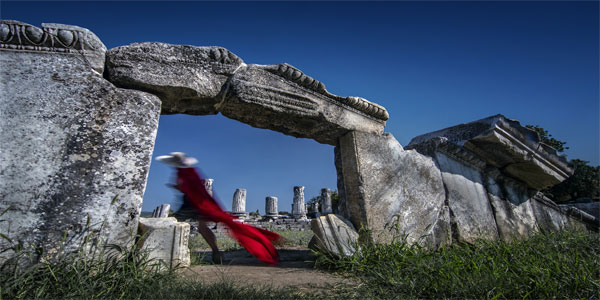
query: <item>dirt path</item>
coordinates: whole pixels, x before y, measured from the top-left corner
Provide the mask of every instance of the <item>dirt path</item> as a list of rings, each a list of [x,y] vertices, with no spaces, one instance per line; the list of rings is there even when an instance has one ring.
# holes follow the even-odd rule
[[[228,251],[224,252],[225,256],[225,261],[223,265],[206,264],[193,266],[183,272],[185,277],[210,283],[222,281],[233,281],[238,284],[258,286],[270,286],[277,288],[293,287],[301,291],[319,292],[329,290],[332,286],[346,283],[344,279],[339,276],[313,269],[314,259],[309,250],[305,249],[278,249],[280,256],[280,264],[274,267],[267,266],[256,259],[244,250]],[[211,252],[202,252],[207,262],[211,261]]]

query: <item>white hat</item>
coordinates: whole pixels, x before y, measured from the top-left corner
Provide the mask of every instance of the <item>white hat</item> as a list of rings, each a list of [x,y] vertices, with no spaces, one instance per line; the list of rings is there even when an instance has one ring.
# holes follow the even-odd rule
[[[173,152],[169,155],[165,155],[156,157],[157,162],[158,161],[177,168],[188,168],[197,163],[198,163],[198,160],[192,157],[188,157],[185,153],[181,152]]]

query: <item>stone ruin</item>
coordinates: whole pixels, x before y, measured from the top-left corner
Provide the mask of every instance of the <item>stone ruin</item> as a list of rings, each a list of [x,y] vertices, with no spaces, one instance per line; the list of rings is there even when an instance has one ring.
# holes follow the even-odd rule
[[[0,88],[0,139],[4,142],[0,157],[0,211],[6,211],[0,218],[0,232],[27,248],[42,247],[47,253],[78,250],[85,235],[93,235],[103,242],[128,246],[138,230],[139,216],[160,114],[223,115],[258,128],[268,129],[334,146],[338,183],[340,215],[357,229],[369,228],[367,239],[386,244],[396,236],[405,236],[408,242],[437,246],[459,241],[469,242],[479,238],[491,240],[521,238],[541,230],[560,230],[567,227],[592,226],[575,207],[567,213],[537,191],[562,181],[573,173],[571,167],[551,149],[540,142],[538,136],[517,122],[499,115],[414,138],[405,150],[384,127],[389,114],[383,107],[359,97],[341,97],[327,92],[325,85],[288,64],[266,65],[248,64],[227,49],[147,42],[107,49],[97,36],[85,28],[59,24],[43,24],[39,27],[12,20],[0,20]],[[306,214],[303,193],[299,188],[292,213],[300,218]],[[11,245],[7,240],[1,239],[0,251]],[[331,218],[321,224],[342,224]],[[11,251],[3,251],[2,258],[11,255]]]

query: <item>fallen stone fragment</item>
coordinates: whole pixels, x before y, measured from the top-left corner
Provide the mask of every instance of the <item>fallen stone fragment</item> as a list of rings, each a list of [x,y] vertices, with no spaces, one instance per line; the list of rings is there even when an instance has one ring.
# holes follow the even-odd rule
[[[331,214],[318,217],[311,220],[311,229],[315,235],[311,243],[318,249],[339,256],[351,256],[357,249],[358,238],[359,236],[352,224],[339,215]]]
[[[186,267],[190,265],[190,252],[188,246],[190,227],[189,223],[183,222],[179,222],[173,217],[165,218],[140,218],[139,227],[139,233],[142,237],[138,242],[138,248],[149,251],[149,258],[161,261],[161,264],[167,268],[182,267]]]

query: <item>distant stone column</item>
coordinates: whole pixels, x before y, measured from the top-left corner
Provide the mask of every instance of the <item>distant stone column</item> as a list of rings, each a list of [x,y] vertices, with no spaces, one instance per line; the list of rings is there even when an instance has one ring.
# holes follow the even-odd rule
[[[248,215],[245,210],[246,198],[246,189],[236,189],[236,190],[233,197],[232,209],[232,213],[237,216],[245,218]]]
[[[324,214],[328,214],[333,213],[332,206],[331,192],[328,188],[324,188],[322,189],[321,190],[321,213]]]
[[[210,178],[205,178],[207,179],[203,179],[202,182],[204,185],[209,195],[213,196],[213,191],[212,187],[213,185],[214,179]]]
[[[277,205],[278,199],[277,197],[269,196],[270,197],[266,197],[266,201],[265,206],[266,217],[273,218],[277,218],[278,216],[278,207]]]
[[[295,186],[294,189],[294,195],[292,207],[292,216],[296,219],[306,219],[306,208],[304,200],[304,186]]]
[[[315,213],[318,213],[319,211],[319,203],[317,202],[312,202],[311,205],[311,211]]]
[[[170,208],[170,204],[163,204],[157,207],[156,207],[152,214],[152,217],[155,218],[167,218],[169,213]]]

